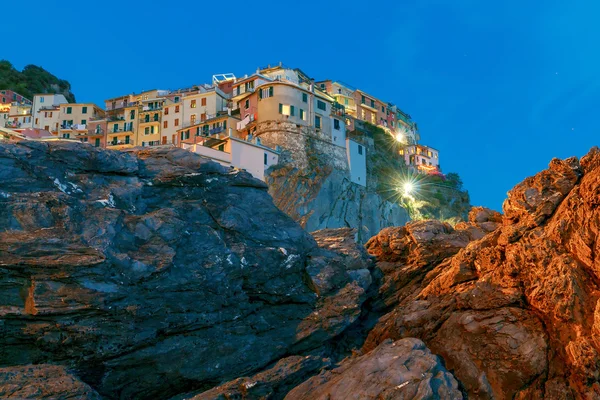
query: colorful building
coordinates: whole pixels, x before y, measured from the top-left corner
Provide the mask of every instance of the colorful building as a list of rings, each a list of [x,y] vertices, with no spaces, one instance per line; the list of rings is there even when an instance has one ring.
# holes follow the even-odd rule
[[[440,172],[439,161],[439,152],[433,148],[425,145],[413,144],[415,145],[410,145],[405,148],[400,150],[400,155],[404,157],[406,164],[412,169],[418,172],[432,174],[437,174]]]
[[[21,104],[32,105],[32,101],[17,93],[11,90],[4,89],[0,91],[0,103],[4,104],[9,103],[16,103]]]
[[[59,115],[60,111],[60,106],[63,104],[67,104],[68,102],[65,96],[61,94],[36,94],[33,99],[32,106],[33,127],[38,128],[57,133],[60,119]]]
[[[105,111],[93,103],[68,103],[60,106],[60,122],[58,132],[59,137],[67,139],[76,139],[86,142],[91,141],[95,144],[97,139],[104,134],[95,134],[93,130],[88,127],[93,126],[96,121],[101,121],[105,116]]]

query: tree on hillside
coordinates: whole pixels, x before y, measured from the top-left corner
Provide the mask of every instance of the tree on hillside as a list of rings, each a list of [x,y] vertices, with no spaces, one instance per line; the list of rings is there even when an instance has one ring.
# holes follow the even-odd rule
[[[0,60],[0,89],[5,89],[12,90],[32,100],[33,95],[38,93],[63,94],[69,102],[75,102],[75,97],[71,91],[71,86],[69,82],[58,78],[41,67],[33,65],[27,65],[20,73],[8,60]]]

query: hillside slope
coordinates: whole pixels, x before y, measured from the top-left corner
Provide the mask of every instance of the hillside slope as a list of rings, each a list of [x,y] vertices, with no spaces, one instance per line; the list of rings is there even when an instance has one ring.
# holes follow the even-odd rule
[[[71,90],[71,86],[69,82],[58,78],[41,67],[33,65],[26,65],[22,71],[18,71],[8,60],[0,60],[0,90],[5,89],[12,90],[33,101],[33,95],[42,93],[57,94],[63,94],[69,102],[75,103],[75,97]]]

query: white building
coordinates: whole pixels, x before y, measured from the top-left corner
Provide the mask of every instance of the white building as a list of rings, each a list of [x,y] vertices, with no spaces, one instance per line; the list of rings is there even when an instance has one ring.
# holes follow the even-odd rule
[[[54,123],[60,121],[58,114],[54,116],[54,112],[59,109],[61,104],[66,104],[68,102],[65,96],[61,94],[36,94],[34,97],[31,112],[33,119],[33,128],[39,128],[54,131],[55,126]]]
[[[359,143],[349,139],[346,139],[346,146],[348,161],[350,172],[351,182],[361,185],[366,187],[367,181],[366,155],[367,151],[366,147]]]
[[[261,145],[259,139],[255,139],[251,142],[232,137],[226,137],[222,139],[204,138],[201,142],[194,144],[182,144],[182,148],[189,150],[217,162],[222,165],[229,167],[234,167],[245,170],[258,179],[265,181],[265,170],[278,163],[280,151]]]

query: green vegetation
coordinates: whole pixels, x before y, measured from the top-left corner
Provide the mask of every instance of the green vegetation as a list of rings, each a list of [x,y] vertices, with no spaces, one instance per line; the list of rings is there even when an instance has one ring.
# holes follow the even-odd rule
[[[9,61],[4,60],[0,60],[0,89],[5,89],[12,90],[25,97],[32,100],[34,94],[42,93],[57,94],[63,94],[69,102],[75,102],[75,97],[71,91],[71,86],[69,82],[58,78],[42,68],[34,65],[27,65],[22,71],[18,71]]]
[[[363,121],[361,121],[360,129],[350,133],[351,137],[367,146],[371,143],[374,151],[368,151],[367,171],[369,176],[369,182],[374,182],[376,191],[385,199],[402,205],[408,212],[412,220],[436,219],[453,224],[462,220],[466,220],[471,206],[468,192],[463,189],[463,183],[458,173],[447,173],[445,179],[439,176],[431,175],[414,174],[409,171],[402,156],[397,152],[403,147],[397,141],[382,128]],[[413,182],[416,190],[409,196],[404,196],[402,187],[408,181]]]

